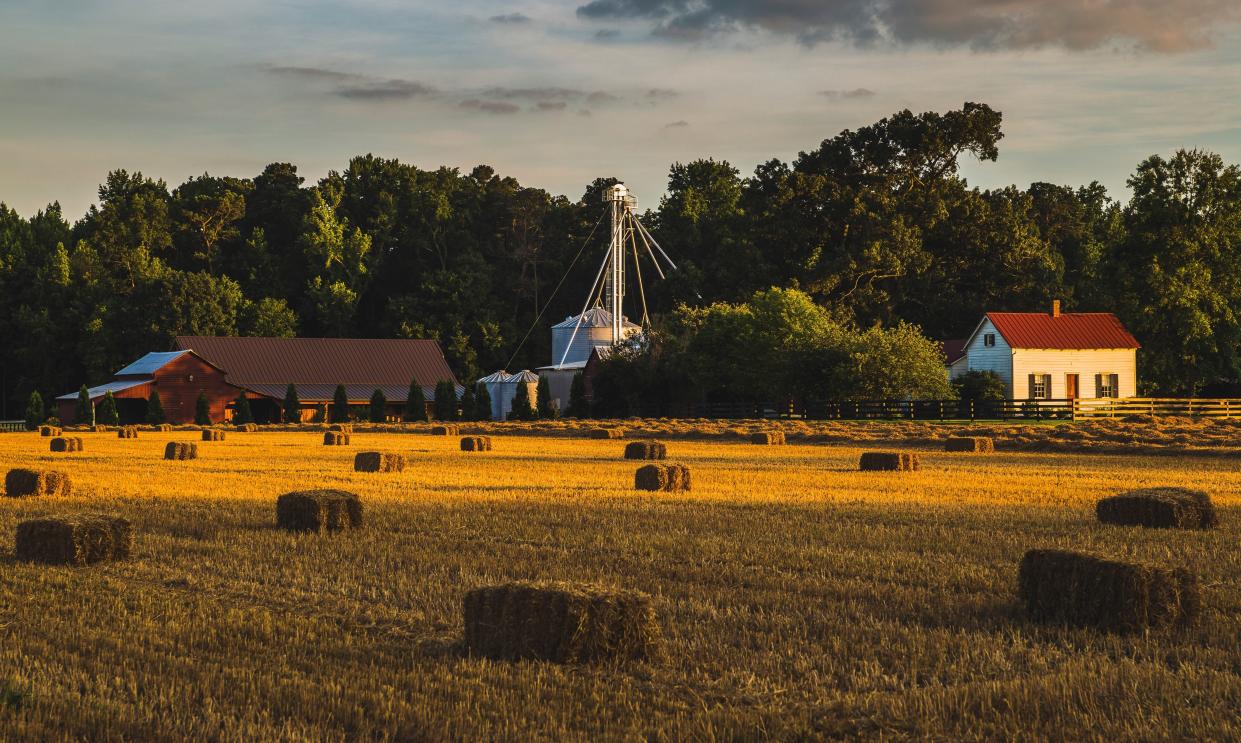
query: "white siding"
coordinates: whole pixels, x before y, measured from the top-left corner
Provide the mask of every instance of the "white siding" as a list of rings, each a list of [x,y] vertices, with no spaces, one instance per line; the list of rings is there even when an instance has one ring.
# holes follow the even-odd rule
[[[968,371],[968,358],[963,356],[948,366],[948,377],[950,381],[955,379],[961,376]]]
[[[1096,398],[1096,374],[1116,374],[1118,378],[1118,397],[1136,397],[1136,351],[1132,349],[1099,349],[1077,350],[1049,349],[1016,349],[1012,354],[1012,398],[1017,399],[1029,399],[1029,374],[1050,374],[1052,379],[1051,399],[1062,399],[1066,397],[1066,374],[1079,374],[1079,398]]]
[[[968,371],[990,371],[996,373],[1005,383],[1009,390],[1010,397],[1014,396],[1013,358],[1012,350],[1004,339],[996,330],[989,318],[985,318],[978,330],[973,336],[966,348],[967,367]],[[995,345],[990,347],[985,346],[985,338],[986,334],[995,334]],[[1025,383],[1021,382],[1024,390]]]

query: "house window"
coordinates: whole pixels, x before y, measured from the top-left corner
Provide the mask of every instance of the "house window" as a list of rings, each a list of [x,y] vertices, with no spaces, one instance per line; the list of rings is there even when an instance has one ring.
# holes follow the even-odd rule
[[[988,333],[984,335],[984,347],[995,347],[995,333]]]
[[[1052,388],[1052,377],[1048,374],[1029,374],[1029,397],[1032,399],[1050,399]]]
[[[1102,398],[1118,398],[1118,375],[1105,373],[1096,375],[1096,387],[1097,397]]]

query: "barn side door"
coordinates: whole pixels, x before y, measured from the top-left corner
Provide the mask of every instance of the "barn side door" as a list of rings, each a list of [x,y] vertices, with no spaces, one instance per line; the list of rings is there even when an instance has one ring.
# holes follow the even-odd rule
[[[1069,400],[1076,400],[1079,396],[1079,374],[1066,374],[1066,398]]]

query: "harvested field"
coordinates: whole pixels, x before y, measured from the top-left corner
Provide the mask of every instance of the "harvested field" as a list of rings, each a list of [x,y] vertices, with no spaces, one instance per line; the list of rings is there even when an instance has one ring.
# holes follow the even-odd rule
[[[1241,737],[1241,470],[1225,456],[997,451],[986,458],[945,454],[942,440],[919,449],[926,468],[897,475],[857,471],[860,453],[876,444],[753,446],[740,434],[710,439],[674,437],[675,457],[694,471],[693,491],[658,495],[633,490],[635,462],[621,459],[617,441],[507,434],[490,456],[462,457],[456,439],[404,435],[358,425],[370,448],[413,455],[418,465],[384,476],[353,472],[351,451],[322,447],[322,425],[286,432],[262,431],[212,447],[211,457],[172,465],[161,458],[165,444],[197,433],[147,433],[132,442],[99,435],[81,456],[51,456],[35,433],[0,434],[0,467],[65,470],[85,491],[64,497],[3,499],[0,510],[0,553],[13,556],[18,522],[101,510],[128,518],[138,536],[130,559],[75,570],[9,560],[0,583],[0,666],[25,697],[20,711],[0,707],[0,737],[17,740],[587,740],[1234,740]],[[620,587],[650,595],[663,639],[660,658],[615,666],[493,661],[464,651],[463,601],[471,590],[531,580]],[[1199,576],[1200,619],[1185,628],[1127,635],[1030,620],[1017,594],[1018,567],[1027,550],[1069,550],[1185,570]],[[1094,504],[1119,490],[1170,484],[1209,492],[1219,515],[1219,528],[1205,530],[1121,529],[1098,524]],[[283,493],[328,488],[357,493],[365,505],[365,528],[322,537],[286,532],[273,525],[273,504]]]

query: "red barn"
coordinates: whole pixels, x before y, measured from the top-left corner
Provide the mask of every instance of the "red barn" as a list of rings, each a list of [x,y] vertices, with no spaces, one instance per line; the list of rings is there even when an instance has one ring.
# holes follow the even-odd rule
[[[288,385],[294,383],[302,408],[301,420],[310,420],[318,411],[332,404],[336,387],[343,384],[351,407],[366,407],[376,389],[382,390],[388,404],[388,415],[397,416],[405,406],[411,381],[422,387],[424,400],[432,400],[437,382],[452,381],[459,397],[461,391],[436,341],[409,339],[285,338],[177,336],[175,351],[150,353],[117,372],[113,381],[88,389],[95,405],[111,390],[124,424],[145,420],[147,402],[153,390],[158,392],[168,423],[193,423],[199,394],[206,394],[213,422],[232,419],[234,401],[244,393],[258,422],[279,422]],[[68,393],[57,398],[59,418],[66,423],[74,421],[78,393]]]

